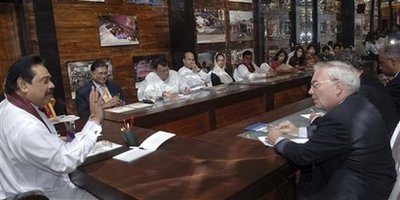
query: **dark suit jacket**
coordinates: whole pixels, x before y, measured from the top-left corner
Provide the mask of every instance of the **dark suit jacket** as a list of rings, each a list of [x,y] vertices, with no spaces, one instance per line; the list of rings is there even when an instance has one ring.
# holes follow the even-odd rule
[[[93,87],[94,85],[92,81],[90,81],[76,90],[76,96],[75,100],[77,109],[79,115],[85,115],[89,114],[90,110],[89,109],[89,96],[91,89],[92,85]],[[124,97],[122,91],[122,90],[118,85],[113,82],[109,80],[105,83],[112,97],[119,95],[120,99],[124,101]]]
[[[392,99],[396,107],[398,119],[400,119],[400,74],[393,79],[387,83],[385,87]]]
[[[397,116],[396,108],[390,96],[386,90],[383,84],[376,78],[370,75],[362,74],[360,78],[361,82],[361,86],[359,92],[363,96],[367,98],[379,111],[386,125],[388,131],[388,135],[390,138],[393,132],[396,127],[399,120]]]
[[[297,144],[286,139],[281,141],[275,145],[275,149],[280,153],[299,166],[311,166],[308,172],[302,172],[298,188],[299,188],[298,195],[300,199],[335,199],[339,200],[346,199],[387,199],[393,187],[396,177],[392,155],[388,137],[386,137],[386,130],[385,125],[377,109],[367,100],[359,94],[353,94],[345,99],[342,103],[319,119],[314,125],[315,130],[308,130],[309,140],[306,144]]]
[[[219,76],[214,73],[211,73],[211,77],[210,75],[211,78],[212,86],[222,85],[223,84],[220,79]],[[233,78],[231,79],[234,81],[235,81]]]

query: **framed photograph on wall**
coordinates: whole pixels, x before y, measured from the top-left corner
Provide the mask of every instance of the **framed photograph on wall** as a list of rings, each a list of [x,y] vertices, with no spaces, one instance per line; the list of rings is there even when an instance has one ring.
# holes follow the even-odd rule
[[[130,4],[139,4],[154,5],[161,5],[161,0],[128,0],[127,2]]]
[[[105,0],[79,0],[77,1],[91,2],[105,2]]]
[[[235,2],[248,3],[252,3],[252,0],[229,0],[229,2]]]
[[[195,9],[195,13],[194,13],[196,25],[197,41],[197,43],[206,43],[221,42],[225,42],[225,15],[224,10],[197,9]]]
[[[157,55],[137,56],[132,57],[133,64],[133,68],[135,80],[136,89],[138,86],[138,84],[144,80],[147,74],[153,71],[154,71],[154,69],[153,64],[156,59],[161,57],[165,58],[166,57],[164,54],[161,54]]]
[[[216,55],[216,51],[209,51],[211,52],[198,53],[197,58],[198,61],[203,71],[208,72],[214,67],[214,56]]]
[[[99,23],[100,47],[108,46],[112,46],[129,45],[139,44],[139,35],[136,16],[115,15],[115,16],[98,16]]]
[[[249,11],[229,11],[230,27],[231,27],[230,36],[230,40],[232,41],[236,41],[253,40],[254,36],[254,35],[253,12]]]
[[[267,21],[267,36],[270,37],[275,37],[279,36],[279,28],[280,24],[278,23],[280,23],[278,19],[271,19]]]
[[[254,49],[252,48],[247,48],[245,49],[241,49],[231,50],[231,62],[232,68],[234,68],[240,64],[242,63],[242,55],[244,51],[248,50],[252,52],[254,56]]]
[[[74,61],[68,62],[66,63],[69,80],[70,89],[71,91],[71,95],[72,99],[75,99],[75,92],[78,88],[91,80],[90,68],[92,64],[95,60],[85,60],[81,61]],[[113,79],[112,66],[111,59],[99,59],[106,63],[108,67],[108,77],[109,79]]]

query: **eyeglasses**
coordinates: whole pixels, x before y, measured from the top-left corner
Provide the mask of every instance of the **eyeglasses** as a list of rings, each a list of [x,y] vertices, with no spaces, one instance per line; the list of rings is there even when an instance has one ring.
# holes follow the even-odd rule
[[[325,80],[316,82],[312,82],[311,84],[311,88],[312,87],[315,89],[319,88],[323,83],[326,83],[331,81],[335,81],[337,80],[333,80],[329,79],[330,80]]]

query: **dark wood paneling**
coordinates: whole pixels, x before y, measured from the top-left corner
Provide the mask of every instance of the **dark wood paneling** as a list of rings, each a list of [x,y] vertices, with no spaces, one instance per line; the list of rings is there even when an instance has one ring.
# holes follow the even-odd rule
[[[170,53],[168,13],[166,0],[164,0],[161,6],[156,6],[129,4],[125,1],[120,0],[106,1],[106,3],[97,3],[81,2],[69,0],[58,0],[53,2],[54,18],[55,22],[61,69],[67,105],[71,110],[75,110],[75,104],[72,100],[69,86],[68,73],[66,67],[66,63],[71,61],[86,60],[90,60],[102,58],[108,58],[112,59],[114,79],[123,89],[127,103],[137,102],[132,59],[132,56],[159,54],[165,54],[170,61]],[[139,44],[127,46],[100,47],[100,43],[98,25],[98,16],[108,16],[110,15],[129,15],[136,16],[138,21],[139,37]]]
[[[0,3],[0,62],[0,92],[3,93],[3,82],[6,73],[11,64],[18,58],[21,56],[21,52],[20,47],[18,35],[17,18],[14,3]]]

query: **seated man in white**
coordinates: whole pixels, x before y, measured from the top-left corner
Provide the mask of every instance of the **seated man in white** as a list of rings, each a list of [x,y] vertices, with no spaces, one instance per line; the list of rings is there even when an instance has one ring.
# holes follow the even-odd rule
[[[147,75],[145,78],[144,83],[140,84],[139,90],[144,92],[144,98],[156,100],[162,98],[177,99],[179,94],[181,93],[186,95],[190,93],[190,88],[177,72],[169,69],[167,61],[163,58],[158,58],[153,64],[155,70]],[[143,100],[142,98],[138,100]]]
[[[264,69],[260,69],[258,66],[253,63],[253,56],[252,52],[247,50],[243,52],[242,57],[242,64],[238,65],[235,69],[233,75],[235,81],[241,81],[246,80],[250,81],[254,80],[258,78],[265,78],[271,76],[275,76],[275,74],[272,69],[271,71],[269,66]]]
[[[186,81],[190,88],[201,87],[207,86],[207,84],[210,84],[210,79],[209,74],[208,74],[203,71],[196,65],[195,60],[194,54],[191,52],[185,52],[184,56],[183,61],[184,66],[181,67],[178,72]]]

